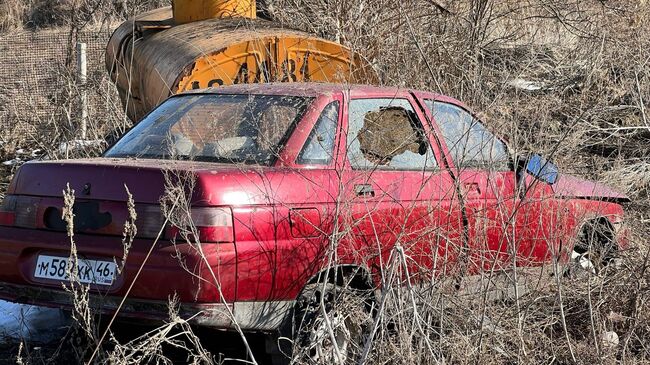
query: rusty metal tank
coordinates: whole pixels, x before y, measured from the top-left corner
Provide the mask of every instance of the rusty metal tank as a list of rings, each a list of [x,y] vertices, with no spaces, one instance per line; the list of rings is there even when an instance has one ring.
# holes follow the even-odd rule
[[[116,29],[109,42],[106,54],[106,65],[112,80],[116,85],[128,116],[135,122],[172,94],[188,90],[241,83],[290,82],[311,81],[315,82],[356,83],[374,80],[372,68],[364,59],[342,45],[298,30],[286,29],[276,23],[255,18],[255,0],[174,0],[173,7],[166,7],[142,14],[124,23]]]

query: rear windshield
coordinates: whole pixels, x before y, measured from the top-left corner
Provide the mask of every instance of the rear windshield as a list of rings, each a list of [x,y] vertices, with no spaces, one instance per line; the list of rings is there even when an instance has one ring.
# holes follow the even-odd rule
[[[186,159],[218,162],[269,165],[274,162],[280,148],[304,113],[311,99],[302,97],[287,96],[200,94],[174,97],[169,99],[138,123],[104,154],[105,157],[128,157],[166,159]]]

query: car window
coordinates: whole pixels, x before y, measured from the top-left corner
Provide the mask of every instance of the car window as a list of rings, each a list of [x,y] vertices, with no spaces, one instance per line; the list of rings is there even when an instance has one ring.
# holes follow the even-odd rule
[[[347,137],[348,158],[353,168],[361,169],[368,168],[403,170],[419,170],[435,168],[437,164],[430,145],[420,122],[417,118],[409,101],[405,99],[357,99],[350,102],[348,114],[349,122]]]
[[[141,121],[105,153],[105,157],[129,157],[170,159],[174,158],[231,163],[243,163],[267,165],[274,161],[282,144],[304,113],[312,99],[290,96],[240,95],[198,94],[174,97],[170,98]]]
[[[509,158],[507,146],[490,132],[483,124],[462,108],[451,104],[429,100],[425,100],[426,106],[431,110],[434,120],[438,125],[444,141],[447,146],[456,167],[461,168],[487,168],[497,170],[508,170]]]
[[[332,159],[334,148],[335,139],[339,117],[339,102],[335,101],[327,105],[324,109],[309,136],[298,157],[297,162],[300,164],[328,164]]]

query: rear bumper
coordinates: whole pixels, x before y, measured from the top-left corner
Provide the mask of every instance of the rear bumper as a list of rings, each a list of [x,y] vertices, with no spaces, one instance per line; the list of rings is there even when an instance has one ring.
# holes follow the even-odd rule
[[[133,242],[123,269],[111,286],[91,286],[93,292],[116,297],[123,297],[133,282],[129,297],[144,301],[159,301],[166,304],[167,298],[175,295],[180,302],[203,303],[234,302],[237,298],[236,290],[237,286],[236,255],[234,244],[210,244],[203,247],[204,259],[197,252],[196,248],[190,244],[180,242],[175,244],[165,241],[158,241],[153,251],[149,254],[154,240],[136,238]],[[61,290],[61,281],[35,277],[35,268],[39,255],[59,256],[65,258],[70,257],[70,241],[65,232],[57,232],[9,227],[0,227],[0,283],[57,290]],[[120,237],[103,235],[75,234],[75,242],[79,257],[96,260],[121,262],[124,252]],[[214,283],[215,275],[219,283],[221,292]]]
[[[295,301],[267,301],[265,302],[238,302],[226,304],[220,303],[181,303],[178,307],[178,315],[192,324],[221,329],[235,329],[237,324],[242,330],[251,331],[272,331],[278,329],[290,313]],[[73,306],[72,294],[63,290],[4,283],[0,283],[0,299],[21,303],[72,310]],[[127,298],[121,308],[118,317],[132,318],[149,322],[162,322],[169,319],[169,302],[133,299]],[[114,314],[123,298],[116,296],[105,296],[90,294],[89,303],[91,308],[99,313]]]

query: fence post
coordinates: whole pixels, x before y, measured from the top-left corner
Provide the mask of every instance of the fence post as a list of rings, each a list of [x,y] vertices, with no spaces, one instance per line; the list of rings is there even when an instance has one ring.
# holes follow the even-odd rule
[[[87,73],[86,43],[78,42],[76,46],[78,79],[78,84],[80,88],[81,116],[80,124],[81,128],[81,139],[85,140],[87,136],[87,122],[88,114],[87,93],[86,89]]]

